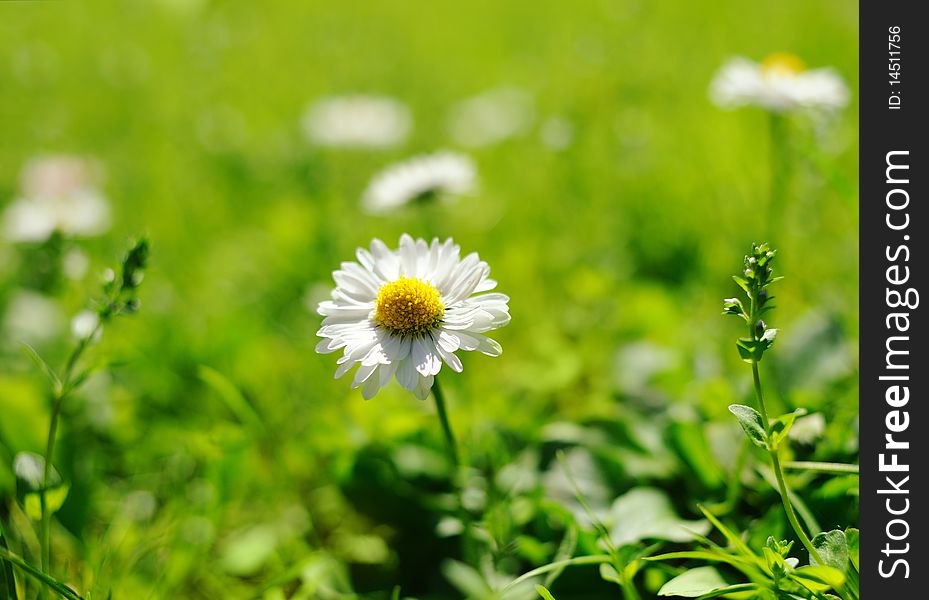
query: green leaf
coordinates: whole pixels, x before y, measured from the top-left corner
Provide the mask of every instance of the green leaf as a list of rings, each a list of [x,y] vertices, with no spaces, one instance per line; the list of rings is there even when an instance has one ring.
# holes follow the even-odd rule
[[[214,390],[229,410],[243,424],[249,426],[255,431],[261,432],[265,429],[261,418],[238,388],[228,378],[218,371],[202,364],[198,371],[199,378]]]
[[[777,578],[782,577],[788,570],[785,559],[779,554],[775,552],[768,547],[762,549],[769,572]]]
[[[860,572],[859,561],[859,530],[855,528],[847,528],[845,531],[849,559],[856,570]]]
[[[47,490],[45,500],[49,514],[54,514],[61,508],[68,496],[70,489],[69,485],[63,483],[55,487],[51,487]],[[40,521],[42,517],[42,511],[41,504],[42,502],[41,493],[27,493],[23,500],[23,506],[24,510],[29,517],[36,521]]]
[[[0,600],[16,600],[17,596],[14,576],[11,563],[0,557]],[[0,523],[0,551],[8,551],[9,549],[3,530],[2,523]]]
[[[807,410],[800,408],[791,413],[786,414],[776,418],[772,423],[771,429],[771,433],[769,441],[771,449],[776,450],[779,446],[788,436],[789,432],[797,418],[806,414]]]
[[[697,423],[683,422],[671,423],[670,430],[671,439],[679,455],[703,485],[709,488],[721,487],[724,483],[725,476],[713,454],[706,436],[705,427]]]
[[[733,275],[732,278],[742,290],[746,292],[746,294],[751,294],[749,281],[744,277],[736,275]]]
[[[765,339],[755,340],[751,338],[740,338],[737,342],[737,348],[742,360],[749,363],[762,361],[763,353],[773,345],[773,339]],[[769,331],[777,331],[769,329],[765,333]]]
[[[658,596],[676,596],[694,598],[702,596],[727,587],[728,584],[714,567],[705,566],[688,570],[664,584],[658,592]]]
[[[226,573],[237,576],[250,576],[258,572],[261,568],[272,556],[280,541],[277,531],[271,525],[257,525],[248,529],[235,533],[225,541],[221,551],[219,565]]]
[[[705,535],[710,529],[710,524],[703,520],[684,520],[678,516],[666,494],[657,488],[641,487],[633,489],[615,500],[609,512],[610,538],[617,547],[638,542],[645,539],[656,539],[680,542],[691,541],[695,534]]]
[[[762,448],[768,449],[766,432],[762,417],[756,410],[748,406],[743,405],[733,404],[727,408],[737,419],[739,423],[751,442]]]
[[[621,586],[623,585],[623,581],[613,565],[605,563],[599,566],[599,573],[601,578],[605,581],[617,584]]]
[[[551,592],[541,585],[537,585],[535,589],[540,596],[545,600],[555,600],[555,599]]]
[[[55,579],[11,552],[1,547],[0,548],[0,560],[6,560],[27,574],[40,582],[67,600],[85,600],[67,585]]]
[[[57,512],[65,502],[69,492],[69,485],[63,481],[57,470],[53,466],[49,472],[48,487],[45,487],[45,459],[40,455],[29,452],[20,452],[15,456],[13,468],[17,481],[17,487],[24,510],[29,517],[37,521],[42,519],[42,494],[45,494],[46,507],[50,514]]]
[[[832,531],[820,533],[813,538],[812,543],[823,562],[817,561],[815,557],[811,556],[810,561],[812,565],[816,566],[820,564],[833,567],[837,569],[842,573],[847,572],[849,561],[849,549],[845,533],[841,530],[832,530]]]
[[[452,560],[446,560],[442,565],[442,571],[446,578],[463,594],[468,598],[480,599],[489,597],[493,594],[493,590],[489,587],[480,573],[472,567],[463,563]]]
[[[61,381],[50,366],[45,361],[38,352],[33,347],[26,343],[22,342],[23,349],[48,379],[55,393],[59,393],[62,387]]]
[[[830,589],[838,590],[845,584],[846,578],[843,572],[831,566],[820,565],[818,566],[807,566],[796,569],[790,573],[790,577],[799,580],[804,586],[817,592],[823,592]]]

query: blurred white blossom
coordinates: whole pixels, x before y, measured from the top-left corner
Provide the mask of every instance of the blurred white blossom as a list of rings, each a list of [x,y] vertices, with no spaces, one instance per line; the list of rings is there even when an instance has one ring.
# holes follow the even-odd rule
[[[468,147],[478,147],[494,144],[524,133],[532,126],[535,112],[533,96],[524,90],[512,87],[499,87],[462,101],[452,107],[447,124],[449,134],[456,143]]]
[[[417,199],[421,199],[431,196],[444,197],[468,194],[475,189],[477,182],[476,168],[473,162],[468,156],[451,152],[439,152],[434,154],[418,156],[390,166],[375,176],[369,184],[362,197],[362,207],[368,212],[375,214],[385,213]]]
[[[384,148],[395,146],[406,140],[412,128],[412,116],[406,105],[390,97],[362,95],[328,97],[321,99],[309,106],[302,119],[303,130],[308,140],[316,145],[333,147]]]
[[[553,150],[562,150],[570,146],[573,141],[575,132],[573,124],[568,120],[562,117],[551,117],[544,121],[540,127],[539,134],[541,140],[545,146]]]
[[[799,109],[816,109],[826,111],[836,110],[848,104],[850,93],[844,81],[834,70],[829,68],[807,69],[800,59],[788,53],[775,53],[759,63],[740,57],[731,58],[718,72],[710,86],[710,97],[719,107],[730,108],[753,105],[775,112],[787,112]]]
[[[46,240],[55,232],[78,237],[98,235],[106,231],[110,223],[109,206],[99,187],[102,178],[100,168],[94,161],[79,157],[62,155],[36,158],[27,163],[21,177],[20,196],[7,206],[3,214],[3,234],[6,239],[16,242],[40,242]]]
[[[32,291],[21,290],[14,293],[8,302],[3,322],[4,337],[13,341],[34,344],[46,341],[56,336],[61,330],[64,324],[64,318],[58,306],[52,299]]]

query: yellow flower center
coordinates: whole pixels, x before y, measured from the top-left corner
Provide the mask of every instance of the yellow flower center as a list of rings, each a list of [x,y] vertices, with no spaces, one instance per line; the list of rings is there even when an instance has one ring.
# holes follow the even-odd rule
[[[783,52],[779,52],[770,55],[761,62],[761,67],[764,73],[768,75],[795,75],[803,72],[806,68],[805,63],[798,57],[790,53]]]
[[[385,284],[380,288],[375,304],[375,319],[378,324],[400,335],[415,336],[424,334],[436,327],[444,315],[444,308],[439,291],[431,284],[418,278],[401,277],[396,280]]]

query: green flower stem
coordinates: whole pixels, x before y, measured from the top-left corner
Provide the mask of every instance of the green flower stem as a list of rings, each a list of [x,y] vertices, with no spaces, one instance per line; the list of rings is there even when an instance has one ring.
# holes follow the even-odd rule
[[[40,563],[42,571],[49,572],[51,560],[50,527],[51,515],[48,509],[46,496],[50,483],[52,468],[52,462],[61,410],[64,401],[72,390],[72,379],[75,367],[79,359],[90,343],[96,336],[100,329],[103,319],[101,318],[92,332],[81,340],[71,353],[66,364],[60,384],[55,386],[52,395],[52,407],[44,457],[44,463],[43,484],[40,496],[41,520],[40,529]],[[47,595],[46,589],[43,595]]]
[[[458,448],[457,442],[450,423],[447,411],[445,396],[439,383],[439,379],[435,378],[432,388],[432,393],[435,403],[440,423],[442,427],[448,453],[456,472],[460,464]]]
[[[788,521],[801,542],[809,553],[811,558],[815,558],[818,564],[824,564],[821,557],[804,531],[797,518],[790,499],[790,493],[784,478],[777,451],[769,448],[769,454],[782,501]],[[770,425],[765,406],[757,362],[752,361],[752,368],[754,388],[760,411],[767,435],[770,439]]]
[[[802,470],[826,473],[840,475],[859,474],[859,465],[851,464],[823,462],[799,461],[788,461],[783,465],[786,469],[795,470]]]

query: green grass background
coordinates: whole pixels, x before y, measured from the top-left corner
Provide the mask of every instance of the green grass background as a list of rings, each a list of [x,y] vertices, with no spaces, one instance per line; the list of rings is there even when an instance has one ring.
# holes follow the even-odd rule
[[[55,535],[59,574],[96,597],[132,598],[319,597],[326,586],[382,597],[397,583],[419,598],[461,597],[439,572],[442,558],[459,556],[456,544],[433,533],[443,509],[442,441],[432,406],[391,385],[369,403],[332,376],[335,358],[314,354],[319,318],[306,306],[330,284],[330,272],[375,236],[394,246],[399,234],[453,236],[465,252],[478,251],[511,299],[512,324],[495,335],[505,349],[501,359],[465,355],[462,376],[442,376],[465,453],[486,478],[536,448],[539,471],[551,460],[551,423],[568,422],[609,432],[615,452],[600,460],[611,495],[648,483],[668,490],[681,514],[694,519],[695,504],[723,498],[727,454],[708,432],[734,428],[725,406],[750,400],[750,373],[734,351],[742,323],[719,316],[721,298],[738,292],[731,280],[751,242],[764,237],[779,249],[778,309],[769,321],[782,332],[763,370],[776,410],[803,406],[827,416],[827,436],[800,457],[852,461],[857,455],[857,7],[843,1],[731,2],[323,2],[161,0],[157,2],[0,2],[0,206],[15,197],[20,167],[34,154],[63,152],[93,155],[105,164],[115,224],[107,236],[78,243],[92,257],[92,274],[59,290],[57,302],[71,315],[84,306],[99,273],[139,232],[151,237],[153,252],[138,316],[115,323],[90,358],[119,364],[68,405],[56,463],[73,483]],[[563,117],[574,125],[574,142],[562,152],[547,148],[531,133],[472,153],[480,169],[481,193],[427,215],[365,216],[358,208],[360,193],[377,169],[412,154],[453,147],[443,123],[454,102],[497,85],[516,85],[533,93],[539,118]],[[851,105],[817,128],[802,118],[791,120],[793,176],[777,230],[766,220],[770,160],[767,115],[758,110],[721,111],[708,101],[706,89],[717,67],[732,54],[759,59],[775,51],[792,51],[812,67],[833,66],[853,89]],[[388,151],[320,150],[303,141],[298,122],[307,103],[322,95],[354,92],[388,93],[411,105],[416,125],[409,143]],[[41,379],[14,339],[0,345],[0,498],[6,520],[16,518],[12,454],[42,449],[48,416]],[[525,528],[511,515],[494,532],[499,570],[518,573],[550,559],[560,534]],[[824,525],[853,525],[858,512],[848,487],[824,491],[817,481],[798,482]],[[0,310],[18,287],[28,259],[19,247],[0,246]],[[733,518],[748,530],[778,502],[768,485],[755,481]],[[574,575],[563,598],[606,597],[594,569]],[[58,365],[70,343],[64,334],[39,350]],[[133,504],[155,499],[152,516],[134,520]],[[416,457],[413,475],[398,467],[398,451]],[[537,540],[538,552],[520,549],[519,536]],[[255,414],[236,412],[235,389]],[[536,516],[547,510],[538,494],[529,501]],[[103,404],[112,417],[101,425],[93,416]],[[687,441],[708,438],[716,454]],[[773,512],[761,529],[784,526]]]

